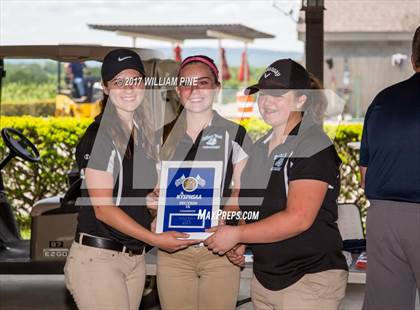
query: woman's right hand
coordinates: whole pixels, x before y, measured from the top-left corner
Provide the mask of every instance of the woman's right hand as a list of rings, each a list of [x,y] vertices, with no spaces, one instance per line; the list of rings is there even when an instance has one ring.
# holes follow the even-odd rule
[[[181,238],[187,238],[190,236],[187,234],[174,231],[169,231],[163,233],[155,234],[156,239],[153,245],[159,248],[164,251],[171,253],[188,247],[191,245],[196,244],[201,242],[201,240],[187,239],[178,239]]]

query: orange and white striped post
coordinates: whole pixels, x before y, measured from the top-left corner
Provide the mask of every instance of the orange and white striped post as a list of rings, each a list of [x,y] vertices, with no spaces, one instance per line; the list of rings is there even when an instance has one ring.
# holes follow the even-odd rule
[[[245,119],[249,119],[252,115],[253,114],[254,102],[255,104],[254,99],[252,95],[245,95],[243,91],[239,91],[236,95],[237,109],[239,117],[241,120]]]

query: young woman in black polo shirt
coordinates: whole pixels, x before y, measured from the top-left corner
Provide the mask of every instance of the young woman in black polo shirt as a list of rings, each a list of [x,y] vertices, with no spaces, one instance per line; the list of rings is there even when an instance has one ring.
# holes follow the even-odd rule
[[[77,164],[84,178],[82,189],[82,205],[80,209],[76,236],[69,253],[64,270],[66,283],[76,302],[79,309],[138,309],[145,281],[145,267],[144,250],[146,244],[160,247],[168,251],[183,249],[194,242],[176,239],[188,235],[175,232],[156,234],[150,231],[151,217],[145,205],[145,197],[153,188],[156,181],[155,155],[154,144],[150,141],[152,127],[147,116],[147,108],[143,102],[145,87],[140,78],[145,75],[142,61],[136,53],[126,48],[110,51],[104,59],[101,72],[104,90],[104,98],[102,102],[102,112],[88,128],[77,146],[76,155]]]
[[[160,153],[160,160],[191,161],[221,161],[223,165],[222,181],[223,197],[227,197],[224,210],[239,210],[237,201],[238,189],[240,185],[240,175],[248,156],[247,146],[251,146],[251,141],[243,127],[225,119],[212,109],[212,103],[220,90],[219,75],[217,68],[212,59],[201,55],[187,57],[181,64],[178,75],[179,81],[183,78],[191,80],[196,79],[197,85],[179,85],[177,90],[184,109],[175,121],[164,128]],[[222,309],[227,310],[235,308],[239,288],[240,274],[240,268],[229,261],[226,256],[220,256],[209,251],[202,243],[174,253],[168,253],[162,250],[158,251],[157,274],[158,288],[161,305],[164,310],[177,309]]]
[[[250,94],[259,91],[258,105],[264,121],[272,126],[272,130],[255,144],[243,173],[241,182],[240,203],[241,211],[259,211],[259,217],[257,221],[245,219],[247,224],[236,227],[220,226],[214,229],[215,233],[205,241],[208,247],[218,254],[226,253],[233,263],[243,264],[244,244],[250,244],[254,259],[254,276],[251,287],[254,309],[323,309],[337,309],[344,295],[348,276],[346,261],[342,253],[342,240],[336,223],[337,217],[337,207],[336,200],[339,194],[340,180],[339,166],[341,162],[333,145],[322,129],[322,119],[326,101],[317,93],[310,91],[311,83],[309,75],[303,67],[290,59],[284,59],[275,62],[266,69],[258,84],[248,88]],[[261,203],[255,203],[255,198],[259,198]]]

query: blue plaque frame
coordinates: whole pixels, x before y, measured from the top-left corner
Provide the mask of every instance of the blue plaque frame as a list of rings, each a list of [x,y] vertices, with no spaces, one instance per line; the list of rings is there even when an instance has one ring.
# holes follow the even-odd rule
[[[218,220],[217,215],[220,208],[220,199],[223,163],[220,161],[163,161],[161,166],[159,204],[157,217],[156,232],[161,233],[167,231],[175,231],[188,233],[190,235],[189,239],[195,239],[204,240],[212,234],[206,233],[205,230],[218,224]]]

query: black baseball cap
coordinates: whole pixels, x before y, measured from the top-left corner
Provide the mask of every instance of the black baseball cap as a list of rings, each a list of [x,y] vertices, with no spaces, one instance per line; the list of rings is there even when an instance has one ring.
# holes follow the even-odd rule
[[[290,59],[280,59],[268,66],[260,78],[257,84],[251,86],[245,89],[245,94],[250,95],[262,90],[270,95],[277,96],[281,95],[292,89],[310,89],[310,78],[306,69],[298,63]]]
[[[113,79],[117,74],[126,69],[133,69],[138,71],[142,74],[145,75],[144,65],[139,55],[135,52],[129,49],[121,48],[123,49],[116,49],[109,52],[105,57],[102,64],[101,72],[101,76],[103,81],[109,81]]]

